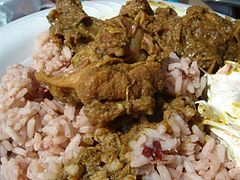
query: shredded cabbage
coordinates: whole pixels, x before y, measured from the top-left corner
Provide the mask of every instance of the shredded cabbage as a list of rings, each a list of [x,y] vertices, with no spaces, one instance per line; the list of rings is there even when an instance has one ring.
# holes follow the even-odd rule
[[[209,125],[211,131],[217,135],[223,143],[227,146],[229,158],[237,162],[237,166],[240,166],[240,64],[232,62],[226,62],[226,65],[215,74],[213,75],[207,74],[208,97],[208,101],[199,101],[198,111],[202,116],[204,118],[203,122],[205,125]]]

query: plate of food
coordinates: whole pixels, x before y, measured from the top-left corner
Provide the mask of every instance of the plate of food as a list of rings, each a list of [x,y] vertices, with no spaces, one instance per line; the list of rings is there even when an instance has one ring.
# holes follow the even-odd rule
[[[122,1],[118,0],[104,1],[88,1],[81,3],[77,0],[56,0],[56,8],[31,15],[9,24],[1,29],[0,46],[1,80],[0,93],[0,141],[1,173],[4,179],[135,179],[151,180],[160,179],[168,180],[175,179],[240,179],[240,115],[239,111],[240,105],[240,64],[240,22],[220,16],[205,7],[192,7],[176,3],[167,4],[160,2],[141,0]]]

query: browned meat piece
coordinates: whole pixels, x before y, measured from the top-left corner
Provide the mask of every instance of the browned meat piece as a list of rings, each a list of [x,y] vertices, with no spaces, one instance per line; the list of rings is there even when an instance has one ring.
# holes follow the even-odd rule
[[[178,17],[176,13],[173,9],[169,8],[164,9],[158,8],[154,16],[150,16],[141,26],[145,33],[145,44],[153,44],[148,47],[154,47],[152,52],[157,57],[154,59],[161,60],[169,56],[169,52],[176,52],[180,56],[184,56],[189,57],[193,60],[197,60],[199,65],[205,70],[209,72],[214,72],[218,67],[222,65],[225,60],[237,61],[240,57],[240,52],[236,32],[238,28],[240,33],[239,23],[238,21],[232,22],[223,18],[203,7],[189,7],[186,15],[182,17]]]
[[[175,11],[170,8],[157,8],[155,15],[146,0],[136,0],[128,1],[126,5],[122,7],[119,16],[103,22],[94,18],[89,17],[83,12],[81,4],[78,0],[58,0],[56,10],[52,11],[49,16],[49,20],[52,24],[50,30],[51,37],[59,44],[65,44],[71,47],[76,54],[72,61],[75,67],[84,68],[85,66],[101,62],[101,64],[115,64],[120,62],[131,63],[148,60],[155,61],[160,61],[169,56],[170,52],[174,51],[180,56],[188,56],[193,60],[197,60],[199,65],[208,72],[212,72],[226,60],[231,60],[235,61],[240,58],[239,47],[238,43],[239,39],[239,29],[239,23],[234,23],[215,14],[203,7],[192,7],[188,8],[186,16],[178,17]]]
[[[132,34],[130,34],[130,30],[129,28],[134,22],[130,20],[124,19],[124,17],[120,16],[107,21],[106,22],[106,23],[100,30],[95,40],[95,53],[100,57],[106,56],[111,57],[123,57],[127,55],[128,51],[128,45],[131,39]]]
[[[211,12],[207,9],[202,7],[192,7],[187,9],[187,15],[183,18],[182,23],[182,35],[181,39],[183,39],[183,44],[185,48],[183,50],[179,47],[178,49],[181,53],[181,55],[188,56],[194,59],[198,60],[198,64],[203,68],[211,72],[221,66],[226,59],[223,59],[227,49],[226,48],[229,44],[229,42],[233,40],[235,41],[233,36],[234,32],[232,32],[233,28],[233,24],[232,22],[221,17],[216,14]],[[236,60],[235,58],[238,56],[239,52],[236,52],[234,58],[229,60]]]
[[[72,98],[67,102],[71,102],[74,98],[75,101],[80,101],[84,104],[88,104],[96,100],[103,102],[110,101],[123,101],[129,99],[136,99],[142,96],[153,96],[156,92],[160,92],[162,88],[162,81],[160,64],[156,62],[140,62],[142,63],[128,64],[124,64],[122,63],[110,66],[103,66],[99,67],[95,66],[89,66],[81,70],[76,70],[73,72],[68,73],[64,73],[60,75],[52,77],[46,75],[42,72],[36,73],[36,79],[51,86],[50,90],[54,96],[62,100],[61,96],[58,97],[56,93],[52,91],[54,86],[63,89],[67,89],[67,94],[71,90],[76,93],[72,93]],[[61,94],[66,93],[63,90]]]
[[[114,119],[118,116],[123,114],[142,113],[144,112],[150,115],[153,111],[154,105],[152,97],[157,93],[161,92],[163,84],[162,79],[160,64],[156,62],[140,62],[142,63],[128,64],[122,64],[122,63],[110,66],[100,66],[102,67],[89,66],[81,70],[75,70],[75,72],[68,73],[53,77],[48,76],[41,72],[36,74],[36,77],[38,81],[48,84],[51,92],[53,96],[63,101],[72,102],[81,102],[85,105],[92,107],[96,106],[99,107],[101,102],[103,104],[102,109],[93,109],[93,113],[101,112],[103,118],[99,121],[109,121]],[[118,103],[123,104],[123,109],[122,110]],[[111,108],[113,112],[108,112]],[[98,101],[98,103],[92,103]],[[104,115],[103,111],[106,111]],[[94,114],[93,117],[97,117]]]
[[[167,28],[168,24],[177,24],[179,17],[178,17],[176,12],[171,8],[157,8],[155,13],[154,16],[150,16],[141,26],[145,33],[144,32],[144,37],[142,43],[142,48],[148,51],[148,55],[153,56],[153,59],[159,61],[169,56],[170,52],[174,52],[174,48],[172,47],[174,43],[179,43],[180,41],[176,34],[171,43],[170,41],[169,44],[162,39],[166,36],[168,37],[175,33],[178,29],[179,28],[172,29],[172,34],[168,33],[171,29]]]
[[[149,40],[150,37],[141,29],[140,25],[141,21],[145,21],[143,19],[145,15],[144,13],[140,13],[137,19],[126,18],[125,16],[119,16],[115,18],[106,21],[99,31],[94,41],[93,41],[83,48],[73,57],[72,62],[74,67],[78,67],[82,68],[88,65],[93,63],[100,62],[103,64],[112,64],[121,62],[132,63],[146,60],[148,56],[154,53],[154,46]]]
[[[227,48],[225,48],[226,51],[224,55],[224,59],[227,60],[237,60],[239,64],[240,60],[240,50],[239,52],[240,46],[240,20],[238,19],[234,21],[233,24],[232,32],[234,32],[234,37],[229,40],[228,39]]]
[[[155,103],[155,99],[153,97],[149,96],[144,96],[140,98],[127,101],[119,102],[110,102],[102,103],[98,101],[95,101],[90,104],[85,106],[84,109],[85,114],[90,120],[92,124],[104,125],[105,124],[117,118],[118,117],[125,115],[136,115],[143,114],[152,115],[154,112]]]
[[[128,1],[127,5],[122,7],[120,15],[116,17],[109,20],[106,20],[104,24],[100,29],[95,39],[85,47],[80,50],[75,56],[72,61],[74,66],[82,68],[89,64],[97,62],[102,61],[103,64],[113,64],[117,62],[121,62],[132,63],[146,60],[150,56],[156,54],[156,50],[150,36],[144,32],[141,26],[146,22],[153,13],[147,1],[146,0]],[[150,58],[154,61],[156,59]],[[131,9],[131,11],[128,10]]]
[[[56,9],[52,10],[48,15],[48,19],[51,25],[49,32],[51,37],[56,44],[61,45],[66,45],[71,48],[74,52],[78,52],[79,48],[83,45],[93,40],[95,37],[99,29],[103,23],[103,21],[97,19],[92,17],[87,16],[85,12],[83,11],[82,6],[79,0],[56,0]]]
[[[169,8],[157,8],[155,15],[149,5],[147,0],[136,0],[128,1],[126,5],[122,7],[118,16],[103,22],[94,18],[87,16],[83,11],[79,0],[56,0],[57,8],[50,13],[48,18],[51,24],[50,33],[52,39],[60,45],[68,45],[76,55],[72,58],[73,70],[54,77],[47,76],[41,72],[36,74],[36,78],[40,81],[47,84],[53,96],[58,99],[64,102],[75,103],[80,102],[85,105],[85,112],[93,123],[104,123],[111,121],[120,116],[128,114],[152,114],[155,102],[154,100],[155,94],[161,92],[163,84],[160,63],[169,56],[170,52],[175,52],[179,56],[189,57],[193,60],[197,60],[199,65],[205,70],[209,72],[214,72],[216,68],[222,65],[225,60],[231,60],[235,61],[240,60],[239,42],[240,40],[240,22],[236,21],[234,22],[223,18],[211,12],[207,9],[203,7],[190,7],[185,16],[179,17],[173,9]]]
[[[161,21],[161,25],[157,28],[157,33],[155,33],[154,40],[156,40],[160,50],[161,50],[161,58],[167,57],[171,51],[177,52],[178,55],[183,56],[189,57],[193,60],[197,60],[199,65],[204,69],[211,73],[217,68],[223,64],[226,59],[236,61],[239,54],[239,48],[236,40],[234,36],[234,32],[236,28],[234,28],[234,23],[228,20],[223,18],[203,7],[189,7],[186,15],[182,17],[178,17],[174,15],[169,18],[163,18],[164,16],[160,16],[160,12],[156,17],[156,21],[152,24],[160,23],[159,18]],[[169,14],[163,13],[168,17],[169,17]],[[156,25],[152,25],[148,25],[151,26],[156,27]]]
[[[178,17],[176,12],[171,8],[157,8],[155,13],[154,16],[150,16],[148,19],[142,26],[145,32],[152,36],[154,36],[154,34],[158,34],[161,35],[161,33],[164,29],[164,22],[167,22],[168,18],[169,19],[177,18]]]
[[[153,15],[154,13],[151,8],[147,0],[130,0],[132,1],[127,1],[126,5],[123,6],[120,11],[120,15],[124,15],[125,17],[125,15],[132,18],[136,18],[134,17],[141,11],[142,11],[149,15]]]
[[[90,43],[79,51],[74,57],[73,56],[72,62],[75,67],[77,67],[81,68],[93,63],[102,61],[102,64],[108,63],[106,64],[111,64],[111,62],[116,60],[118,58],[118,62],[120,61],[121,63],[123,57],[127,56],[128,50],[128,45],[130,41],[130,35],[128,35],[126,27],[121,25],[121,19],[122,18],[119,17],[109,20],[108,19],[100,29],[94,41]]]

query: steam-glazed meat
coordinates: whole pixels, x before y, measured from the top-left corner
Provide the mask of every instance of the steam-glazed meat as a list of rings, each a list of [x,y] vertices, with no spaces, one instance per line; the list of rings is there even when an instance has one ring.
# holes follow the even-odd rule
[[[182,17],[177,16],[175,12],[169,8],[163,9],[157,9],[154,17],[144,26],[144,30],[153,37],[153,42],[157,46],[160,59],[168,57],[170,52],[176,52],[180,56],[189,57],[193,60],[197,60],[199,65],[205,70],[210,73],[215,71],[215,69],[222,65],[225,60],[230,60],[235,61],[239,59],[239,49],[238,42],[235,36],[239,23],[238,21],[232,22],[229,20],[223,18],[203,7],[189,7],[186,15]]]
[[[134,1],[129,1],[126,6],[121,9],[120,15],[114,18],[105,21],[103,26],[100,28],[98,33],[95,39],[85,47],[80,50],[74,57],[72,61],[75,67],[84,67],[89,64],[101,61],[102,64],[113,64],[117,62],[123,62],[132,63],[146,60],[149,55],[153,54],[154,45],[149,41],[149,36],[145,33],[141,27],[141,24],[145,23],[145,21],[148,21],[148,16],[154,14],[146,0],[136,0]],[[130,14],[129,8],[134,7]]]
[[[103,23],[103,21],[89,16],[83,11],[82,6],[79,0],[56,0],[56,9],[52,10],[49,14],[48,19],[51,25],[49,32],[51,37],[56,44],[61,45],[65,44],[72,49],[72,51],[76,52],[85,44],[93,40],[95,37],[99,29]]]
[[[120,15],[129,16],[127,17],[135,18],[138,13],[142,11],[143,12],[149,15],[153,15],[154,13],[149,4],[146,0],[130,0],[132,1],[127,1],[126,5],[122,6],[121,10],[120,11]]]
[[[109,121],[115,119],[117,116],[127,114],[140,114],[138,113],[153,114],[154,100],[153,98],[155,94],[161,92],[163,85],[160,64],[157,62],[138,62],[140,63],[128,64],[121,63],[114,65],[109,65],[97,67],[93,66],[89,66],[81,70],[75,70],[75,72],[64,74],[54,77],[50,77],[41,72],[36,74],[37,80],[48,85],[52,95],[60,100],[72,103],[81,102],[85,105],[94,108],[90,111],[98,115],[100,111],[103,116],[102,120],[98,121]],[[94,116],[87,113],[90,117]],[[107,113],[112,115],[104,115]],[[137,104],[142,104],[142,107]],[[102,108],[98,108],[102,105]],[[98,107],[95,110],[94,107]],[[115,111],[113,112],[107,112],[109,111]]]
[[[180,56],[190,57],[193,60],[199,61],[198,63],[202,68],[210,73],[215,71],[226,60],[230,60],[237,61],[240,57],[238,41],[239,41],[239,21],[232,22],[217,15],[211,12],[205,7],[190,7],[185,16],[179,17],[173,9],[169,8],[158,8],[154,14],[151,8],[146,0],[136,0],[128,1],[126,5],[121,8],[119,16],[115,17],[104,22],[88,16],[83,12],[81,4],[76,0],[64,0],[62,1],[57,1],[57,8],[50,13],[49,19],[51,23],[50,34],[56,43],[68,45],[76,54],[72,61],[74,66],[83,68],[89,64],[101,62],[101,64],[113,64],[121,62],[131,63],[148,60],[155,61],[160,61],[169,56],[169,52],[175,52]]]
[[[187,10],[187,14],[182,20],[181,40],[183,41],[183,45],[184,49],[178,48],[179,53],[183,56],[187,56],[198,61],[199,66],[211,73],[212,71],[216,71],[218,67],[222,66],[225,60],[229,60],[236,61],[239,57],[239,46],[236,52],[236,47],[238,43],[234,35],[236,31],[234,23],[229,20],[223,18],[205,8],[201,7],[192,7]],[[234,52],[230,53],[234,48]]]
[[[102,103],[98,101],[95,101],[85,106],[84,109],[85,114],[90,120],[92,124],[102,125],[107,124],[107,122],[111,121],[117,118],[118,117],[126,115],[153,115],[154,111],[155,104],[155,100],[153,97],[149,96],[144,96],[137,99],[132,99],[120,102],[110,102]]]
[[[129,49],[129,44],[131,39],[131,35],[129,34],[128,33],[128,29],[123,25],[121,23],[122,17],[118,17],[110,20],[107,20],[104,24],[99,30],[99,31],[94,41],[93,41],[83,48],[73,57],[72,62],[74,66],[75,67],[82,68],[90,64],[98,63],[105,64],[113,64],[117,62],[124,62],[124,57],[126,57],[129,52],[128,47]]]
[[[54,77],[47,76],[42,72],[37,73],[36,77],[39,81],[48,85],[53,96],[58,99],[65,102],[75,103],[80,102],[84,104],[86,115],[91,119],[93,123],[102,124],[111,121],[120,116],[138,114],[152,114],[155,102],[154,98],[156,94],[161,92],[163,86],[161,69],[160,67],[163,61],[167,63],[167,58],[171,52],[175,52],[179,57],[190,57],[191,61],[196,61],[199,66],[210,73],[214,72],[226,60],[240,61],[239,41],[240,41],[240,21],[232,21],[223,18],[203,7],[189,7],[186,15],[182,17],[177,16],[177,14],[172,8],[158,8],[154,14],[147,0],[134,0],[128,1],[126,5],[121,8],[119,16],[103,21],[87,16],[82,9],[81,3],[77,0],[56,0],[57,9],[51,11],[48,17],[51,24],[50,35],[54,42],[60,45],[67,45],[73,52],[74,56],[72,60],[73,69],[72,72],[66,72]]]

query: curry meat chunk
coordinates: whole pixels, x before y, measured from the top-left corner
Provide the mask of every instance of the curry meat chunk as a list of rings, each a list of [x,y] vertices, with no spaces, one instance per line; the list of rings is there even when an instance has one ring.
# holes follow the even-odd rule
[[[132,0],[127,2],[121,9],[119,15],[105,21],[90,17],[83,11],[81,3],[77,0],[56,0],[56,9],[51,11],[48,17],[51,26],[49,31],[51,39],[60,46],[69,46],[74,55],[71,61],[73,70],[56,76],[48,76],[42,72],[35,73],[38,81],[47,85],[55,98],[61,101],[75,104],[79,103],[83,104],[85,113],[93,124],[105,124],[119,117],[127,115],[136,115],[143,114],[152,115],[154,112],[156,97],[162,94],[163,80],[161,67],[171,52],[175,52],[180,57],[189,57],[192,61],[196,60],[201,68],[209,73],[213,73],[223,64],[225,60],[240,61],[240,23],[238,20],[234,21],[221,17],[204,7],[195,6],[188,8],[185,16],[179,17],[173,8],[158,8],[154,13],[147,0]]]
[[[85,106],[85,112],[92,122],[105,122],[114,120],[117,116],[128,114],[153,114],[154,104],[154,95],[161,92],[163,85],[161,71],[161,65],[157,62],[138,62],[140,63],[128,64],[120,64],[96,67],[94,66],[89,66],[81,70],[76,70],[67,74],[63,74],[53,77],[48,76],[41,72],[35,74],[38,81],[48,84],[52,95],[62,101],[69,102],[82,102]]]
[[[48,19],[51,25],[49,31],[51,38],[56,44],[60,45],[65,45],[71,48],[72,52],[78,52],[79,49],[94,39],[97,33],[99,28],[103,23],[103,21],[89,16],[83,11],[82,6],[79,0],[56,0],[56,9],[52,10],[48,15]]]

